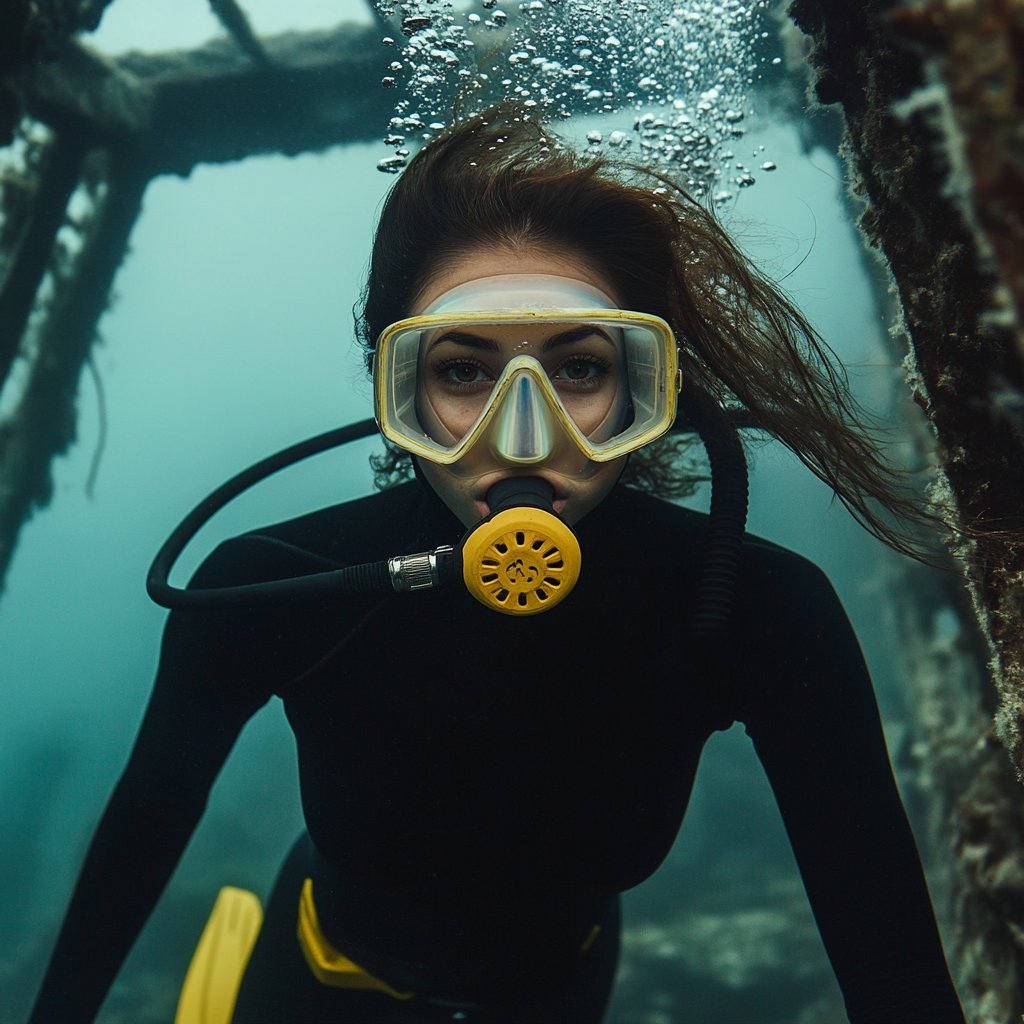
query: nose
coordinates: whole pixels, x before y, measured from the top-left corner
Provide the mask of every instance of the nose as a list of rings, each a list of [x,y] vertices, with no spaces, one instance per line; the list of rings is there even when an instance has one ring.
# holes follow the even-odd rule
[[[495,453],[503,460],[514,464],[529,465],[542,461],[551,454],[554,444],[551,415],[537,385],[529,374],[524,372],[514,379],[496,419],[493,446]]]

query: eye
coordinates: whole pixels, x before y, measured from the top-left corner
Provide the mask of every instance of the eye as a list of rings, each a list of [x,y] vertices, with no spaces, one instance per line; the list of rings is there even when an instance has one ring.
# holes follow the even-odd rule
[[[478,367],[469,363],[458,363],[447,367],[444,375],[450,380],[461,384],[474,383],[487,379],[486,374]]]
[[[582,381],[599,374],[599,368],[591,362],[575,359],[563,364],[559,369],[557,376],[573,381]]]
[[[558,367],[552,378],[555,384],[561,384],[563,388],[581,389],[588,390],[601,387],[610,370],[606,360],[598,356],[584,355],[574,355],[564,360]]]
[[[448,359],[433,367],[434,373],[441,384],[454,389],[476,385],[493,383],[493,379],[487,369],[472,360],[463,358]]]

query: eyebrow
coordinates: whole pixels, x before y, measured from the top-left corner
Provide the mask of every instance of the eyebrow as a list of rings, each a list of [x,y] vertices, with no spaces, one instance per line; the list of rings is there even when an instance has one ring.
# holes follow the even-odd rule
[[[494,340],[463,331],[447,331],[429,344],[428,352],[443,342],[450,341],[468,347],[495,353],[500,350],[499,344]]]
[[[545,341],[542,346],[542,351],[546,352],[558,347],[568,345],[584,338],[596,335],[615,348],[615,343],[606,330],[598,325],[590,324],[584,324],[553,336]]]
[[[615,343],[605,329],[597,325],[584,324],[559,333],[545,340],[541,347],[541,351],[546,352],[556,348],[571,344],[584,338],[596,335],[615,348]],[[468,332],[452,330],[446,332],[431,343],[428,352],[441,343],[447,341],[488,352],[499,352],[501,347],[495,340]]]

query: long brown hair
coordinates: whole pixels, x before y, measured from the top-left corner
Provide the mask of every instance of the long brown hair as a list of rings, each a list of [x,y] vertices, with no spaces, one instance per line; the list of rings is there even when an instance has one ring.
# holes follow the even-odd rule
[[[374,243],[368,280],[357,314],[358,337],[370,351],[385,327],[408,314],[420,289],[438,268],[479,247],[500,245],[513,250],[536,249],[583,258],[614,285],[627,308],[664,317],[679,339],[684,380],[726,403],[741,403],[764,429],[792,450],[836,495],[866,529],[896,550],[931,561],[927,542],[913,537],[913,527],[944,524],[884,455],[885,446],[850,393],[839,361],[794,304],[738,250],[712,212],[677,184],[650,169],[579,154],[517,108],[505,104],[461,122],[417,152],[385,201]],[[639,459],[636,482],[675,497],[686,489],[681,476],[667,476],[654,459],[653,475]]]

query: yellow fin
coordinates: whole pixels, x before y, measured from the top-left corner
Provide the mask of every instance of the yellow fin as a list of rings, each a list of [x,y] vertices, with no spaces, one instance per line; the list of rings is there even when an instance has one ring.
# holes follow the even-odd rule
[[[314,976],[325,985],[338,988],[378,990],[400,1000],[410,999],[415,993],[398,991],[360,967],[333,947],[321,931],[313,898],[312,879],[306,878],[300,896],[297,932],[300,945],[306,960]]]
[[[252,892],[232,887],[223,887],[220,891],[211,914],[200,939],[186,975],[173,1024],[230,1024],[243,975],[263,921],[263,912],[258,898]]]

